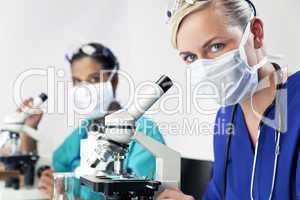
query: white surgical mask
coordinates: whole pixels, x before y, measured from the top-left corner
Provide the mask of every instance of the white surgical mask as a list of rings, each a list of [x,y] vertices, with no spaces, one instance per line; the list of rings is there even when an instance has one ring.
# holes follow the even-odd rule
[[[233,105],[239,103],[248,98],[253,94],[256,89],[258,85],[258,69],[267,63],[267,57],[263,58],[257,65],[253,66],[249,66],[247,56],[245,50],[245,45],[249,37],[250,33],[250,26],[251,24],[250,21],[246,28],[240,44],[239,48],[229,52],[215,59],[199,59],[191,64],[191,83],[195,86],[196,84],[203,83],[207,82],[213,84],[213,88],[216,88],[217,92],[218,92],[216,100],[218,104],[223,105]]]
[[[70,91],[71,96],[71,100],[73,100],[73,105],[77,113],[87,115],[89,119],[93,119],[101,117],[108,113],[108,110],[111,103],[114,99],[113,89],[112,84],[110,80],[114,73],[112,71],[112,73],[109,79],[105,82],[101,82],[93,84],[87,83],[81,84],[72,88],[71,93]]]

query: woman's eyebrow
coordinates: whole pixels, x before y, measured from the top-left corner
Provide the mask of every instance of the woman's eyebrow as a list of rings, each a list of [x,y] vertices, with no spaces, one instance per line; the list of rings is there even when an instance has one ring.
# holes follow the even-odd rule
[[[212,38],[205,43],[202,47],[204,49],[205,49],[209,46],[210,46],[211,43],[216,39],[218,38],[216,37],[214,37]]]
[[[213,37],[206,42],[205,41],[204,45],[201,46],[201,49],[207,49],[211,44],[212,43],[216,40],[219,39],[223,39],[223,38],[216,36]],[[184,52],[180,52],[179,55],[182,56],[189,55],[193,55],[195,54],[189,51],[182,51]]]
[[[186,52],[180,52],[179,55],[182,56],[189,55],[193,55],[193,53],[188,51],[184,51]]]
[[[202,49],[207,49],[215,40],[220,39],[225,39],[217,36],[215,36],[213,37],[206,42],[204,44],[202,47]]]

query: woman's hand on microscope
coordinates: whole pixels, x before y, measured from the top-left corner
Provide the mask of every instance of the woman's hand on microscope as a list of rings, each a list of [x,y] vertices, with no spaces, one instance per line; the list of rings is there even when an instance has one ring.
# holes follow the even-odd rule
[[[31,127],[36,129],[37,128],[40,121],[43,115],[43,112],[40,110],[41,111],[36,114],[34,114],[28,117],[25,122],[26,124],[27,125]],[[25,112],[27,108],[32,108],[33,104],[33,98],[30,98],[26,99],[18,109],[17,111],[20,112]]]
[[[173,188],[171,189],[167,189],[162,192],[158,197],[157,200],[195,200],[192,196],[186,195],[181,191],[177,188]]]
[[[51,169],[46,169],[48,170],[44,170],[41,174],[41,176],[39,180],[38,187],[39,190],[50,198],[52,197],[53,191],[53,170]]]

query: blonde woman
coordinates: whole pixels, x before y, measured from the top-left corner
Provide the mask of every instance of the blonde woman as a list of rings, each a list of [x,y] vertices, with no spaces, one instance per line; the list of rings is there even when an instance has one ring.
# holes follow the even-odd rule
[[[248,0],[177,0],[167,14],[170,19],[173,46],[178,50],[181,57],[186,64],[190,65],[192,84],[197,84],[206,81],[213,85],[218,93],[216,100],[223,107],[219,110],[216,119],[225,121],[229,128],[222,130],[215,130],[214,139],[214,163],[213,176],[202,199],[228,199],[232,200],[251,199],[300,199],[300,120],[299,116],[300,110],[299,104],[300,94],[300,72],[286,77],[282,66],[269,60],[265,51],[264,26],[263,20],[256,16],[256,11],[253,3]],[[180,200],[194,199],[192,197],[184,194],[178,189],[168,189],[159,196],[159,200],[167,199]],[[263,80],[268,80],[269,85],[265,87],[260,87]]]

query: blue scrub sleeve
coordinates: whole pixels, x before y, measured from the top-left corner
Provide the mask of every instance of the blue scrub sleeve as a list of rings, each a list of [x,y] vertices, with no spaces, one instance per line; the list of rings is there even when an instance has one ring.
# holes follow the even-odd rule
[[[85,139],[87,136],[87,132],[84,126],[81,126],[81,127],[74,130],[58,148],[53,154],[53,159],[52,164],[55,172],[71,172],[75,170],[75,168],[79,166],[80,162],[80,143],[81,139]]]
[[[213,140],[214,155],[213,174],[212,178],[209,183],[206,191],[203,196],[203,200],[211,200],[222,199],[222,191],[223,175],[223,169],[224,163],[223,165],[225,146],[226,138],[226,134],[222,133],[223,129],[220,134],[220,130],[217,126],[218,122],[222,116],[221,115],[221,110],[219,110],[216,116],[216,125],[214,131],[214,142]]]
[[[153,179],[155,175],[156,167],[156,160],[152,153],[151,153],[147,150],[141,145],[134,141],[132,141],[128,152],[126,161],[125,166],[128,170],[133,172],[138,176],[147,177],[151,179]],[[165,142],[158,128],[152,120],[142,117],[137,121],[136,125],[136,129],[138,133],[139,131],[138,135],[143,133],[148,136],[163,144],[165,144]]]
[[[204,195],[203,196],[203,200],[211,200],[222,199],[221,192],[221,186],[220,184],[222,180],[222,176],[219,171],[220,171],[221,164],[223,167],[223,164],[218,161],[218,159],[220,152],[218,151],[220,151],[217,146],[218,145],[216,141],[215,137],[221,137],[219,136],[214,136],[214,151],[215,159],[213,167],[213,176],[209,183],[206,191]]]

